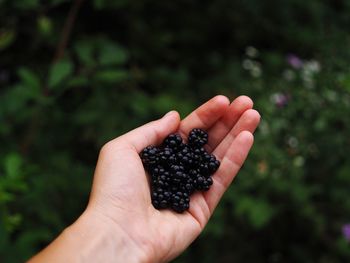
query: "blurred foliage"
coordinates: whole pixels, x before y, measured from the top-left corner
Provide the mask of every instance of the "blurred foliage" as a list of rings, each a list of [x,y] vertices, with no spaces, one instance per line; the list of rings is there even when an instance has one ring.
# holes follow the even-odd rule
[[[0,0],[0,262],[21,262],[43,247],[68,225],[74,221],[86,205],[97,155],[102,144],[128,130],[160,116],[172,109],[177,109],[183,116],[205,100],[219,93],[233,98],[241,94],[251,95],[262,116],[262,122],[256,134],[255,145],[249,158],[230,190],[226,193],[205,231],[176,262],[196,262],[200,256],[202,262],[348,262],[350,258],[349,245],[341,233],[342,226],[350,221],[349,187],[350,183],[350,123],[348,115],[350,111],[350,33],[350,2],[345,0],[231,1],[226,0],[206,1],[201,0],[157,1],[96,0],[83,2],[75,20],[63,56],[56,57],[62,39],[66,21],[74,1],[62,0],[24,0],[18,1]]]

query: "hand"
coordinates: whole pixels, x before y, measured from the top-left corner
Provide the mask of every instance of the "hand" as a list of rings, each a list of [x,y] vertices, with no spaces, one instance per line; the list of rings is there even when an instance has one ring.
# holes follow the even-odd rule
[[[102,262],[111,261],[118,262],[118,258],[123,262],[137,261],[154,262],[163,262],[171,260],[182,252],[198,236],[205,226],[222,196],[236,175],[246,158],[253,143],[253,133],[261,119],[258,112],[252,109],[253,103],[247,96],[238,97],[230,104],[228,99],[223,96],[216,96],[194,111],[181,122],[177,112],[173,111],[156,121],[151,122],[113,140],[107,143],[101,150],[97,165],[90,199],[87,209],[78,221],[70,227],[66,234],[73,238],[72,233],[78,233],[83,238],[93,236],[87,229],[93,229],[95,233],[102,232],[110,238],[103,238],[111,246],[112,255],[99,257]],[[201,128],[207,131],[209,135],[207,150],[215,155],[221,162],[220,169],[213,175],[213,184],[208,192],[196,192],[191,196],[190,209],[181,214],[168,210],[155,210],[151,204],[149,180],[139,157],[140,151],[148,145],[159,145],[169,133],[179,132],[184,139],[192,128]],[[97,262],[96,258],[88,257],[93,262]],[[95,257],[103,251],[95,251]],[[130,261],[126,260],[127,255]],[[114,241],[115,246],[111,245]]]

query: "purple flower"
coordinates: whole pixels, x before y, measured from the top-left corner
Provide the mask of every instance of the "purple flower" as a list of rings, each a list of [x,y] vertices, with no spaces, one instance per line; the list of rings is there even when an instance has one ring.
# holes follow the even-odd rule
[[[275,93],[271,95],[271,101],[279,108],[281,108],[285,107],[288,103],[290,99],[290,96],[282,93]]]
[[[350,224],[345,224],[344,226],[343,224],[342,231],[343,235],[346,240],[350,242]]]
[[[301,59],[297,56],[293,54],[289,54],[287,57],[287,61],[289,65],[296,69],[300,69],[303,65],[303,60]]]

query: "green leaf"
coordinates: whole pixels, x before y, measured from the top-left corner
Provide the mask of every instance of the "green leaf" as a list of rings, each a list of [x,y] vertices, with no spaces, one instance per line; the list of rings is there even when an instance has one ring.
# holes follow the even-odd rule
[[[127,59],[127,55],[125,50],[123,48],[116,44],[108,41],[103,41],[100,47],[99,53],[99,57],[98,57],[100,65],[104,66],[115,65],[119,65],[125,63]]]
[[[70,80],[67,85],[71,87],[82,86],[87,86],[89,83],[89,79],[85,77],[81,76],[77,76],[79,77],[75,77]]]
[[[79,60],[83,63],[89,65],[93,65],[95,62],[93,57],[94,49],[94,45],[93,41],[90,41],[86,40],[84,41],[80,41],[76,44],[74,48],[76,53],[77,53]]]
[[[106,70],[100,71],[95,74],[95,79],[98,81],[104,82],[111,83],[119,82],[124,80],[127,79],[128,75],[128,73],[129,72],[116,69],[114,70]]]
[[[129,3],[127,0],[110,1],[108,0],[94,0],[93,3],[94,8],[98,10],[110,8],[117,8],[125,5]]]
[[[166,112],[173,108],[174,100],[175,102],[176,98],[168,94],[159,94],[161,95],[157,96],[152,100],[154,100],[153,107],[155,107],[156,111],[161,112]]]
[[[20,168],[22,164],[22,160],[21,156],[16,153],[12,153],[8,155],[7,155],[4,161],[4,165],[5,173],[9,178],[15,178],[19,176],[20,174]]]
[[[26,10],[33,9],[39,7],[40,3],[39,4],[39,0],[23,0],[19,1],[14,1],[14,4],[17,8]]]
[[[24,84],[34,90],[40,90],[41,85],[39,77],[31,70],[27,68],[21,68],[18,70],[18,74],[23,83]]]
[[[339,77],[339,81],[342,86],[349,92],[350,92],[350,74],[345,74],[347,75],[343,74],[345,75],[341,75],[341,77]]]
[[[130,106],[131,108],[137,115],[142,116],[146,115],[149,111],[150,109],[147,105],[151,104],[150,103],[150,98],[143,93],[139,91],[135,92],[134,91],[132,95],[133,99],[130,102]]]
[[[72,74],[73,69],[73,65],[71,61],[67,60],[62,60],[54,64],[53,64],[50,70],[49,75],[48,85],[51,89],[56,87],[60,84]]]
[[[22,216],[21,215],[17,213],[17,214],[8,215],[6,218],[5,224],[5,228],[6,228],[8,232],[12,232],[14,230],[20,225],[22,220]]]
[[[252,225],[257,229],[262,227],[267,224],[270,220],[274,213],[273,207],[270,206],[267,202],[247,197],[243,198],[243,196],[238,202],[236,208],[236,213],[239,215],[246,215]]]
[[[5,204],[11,201],[15,198],[14,194],[7,192],[6,189],[4,190],[0,188],[0,204]]]
[[[13,30],[3,30],[5,31],[0,31],[0,50],[2,50],[10,46],[14,41],[16,36],[16,32]]]
[[[104,0],[94,0],[93,3],[95,8],[97,9],[101,9],[105,6],[105,2],[107,1]]]
[[[45,16],[42,16],[38,18],[37,23],[37,27],[39,32],[43,35],[50,35],[48,34],[52,33],[53,27],[52,22],[50,18]]]

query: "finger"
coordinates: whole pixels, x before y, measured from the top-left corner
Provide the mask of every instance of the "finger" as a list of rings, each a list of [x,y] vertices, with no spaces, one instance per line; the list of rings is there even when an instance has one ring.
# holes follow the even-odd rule
[[[163,118],[150,122],[123,135],[110,142],[110,143],[114,144],[129,145],[133,147],[137,152],[141,152],[143,149],[149,145],[159,145],[164,139],[167,136],[171,133],[176,131],[179,127],[180,119],[179,115],[176,111],[172,111],[167,113]]]
[[[221,159],[225,154],[237,135],[243,131],[248,131],[251,133],[253,133],[257,127],[260,121],[260,115],[257,111],[253,109],[249,109],[244,112],[239,119],[236,124],[231,130],[224,138],[221,142],[216,148],[213,153],[217,158]]]
[[[207,147],[210,152],[217,147],[217,146],[230,131],[245,111],[253,107],[253,101],[249,97],[245,96],[239,96],[232,102],[226,112],[215,124],[215,125],[208,130],[209,136],[209,141]]]
[[[211,215],[211,212],[208,205],[203,192],[196,192],[191,195],[190,207],[188,211],[188,212],[198,223],[202,229],[204,228],[208,221]]]
[[[217,205],[222,196],[227,189],[238,172],[246,159],[249,152],[253,144],[254,138],[251,132],[246,131],[242,131],[233,141],[222,160],[219,169],[213,177],[213,184],[210,190],[203,194],[211,214]]]
[[[207,130],[226,112],[229,106],[229,101],[227,97],[220,95],[218,95],[205,103],[198,108],[190,114],[183,120],[181,122],[179,129],[180,133],[183,137],[187,137],[188,133],[194,128],[199,128]]]

